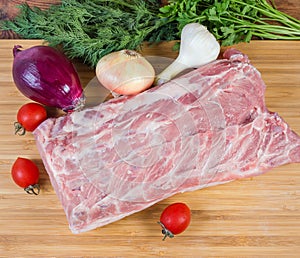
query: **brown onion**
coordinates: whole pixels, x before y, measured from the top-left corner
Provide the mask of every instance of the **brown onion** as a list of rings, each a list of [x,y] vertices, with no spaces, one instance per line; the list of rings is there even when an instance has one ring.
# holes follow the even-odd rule
[[[124,95],[134,95],[143,91],[149,88],[153,84],[155,76],[155,72],[153,67],[142,55],[137,52],[133,50],[120,50],[122,51],[113,52],[107,55],[100,59],[96,67],[96,75],[99,81],[104,87],[117,94]]]

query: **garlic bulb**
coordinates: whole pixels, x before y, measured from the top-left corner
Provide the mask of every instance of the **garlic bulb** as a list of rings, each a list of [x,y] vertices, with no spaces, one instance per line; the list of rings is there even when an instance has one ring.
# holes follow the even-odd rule
[[[193,68],[197,68],[214,60],[216,60],[220,52],[220,45],[214,36],[214,35],[209,32],[206,27],[198,23],[191,23],[186,25],[183,29],[181,33],[181,38],[179,54],[175,61],[172,63],[156,77],[155,84],[161,84],[172,79],[178,74],[186,69]]]

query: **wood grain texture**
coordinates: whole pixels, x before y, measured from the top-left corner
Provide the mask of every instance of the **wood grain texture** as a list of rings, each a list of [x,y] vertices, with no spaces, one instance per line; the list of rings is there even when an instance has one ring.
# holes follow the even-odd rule
[[[89,232],[73,235],[70,231],[62,208],[54,192],[40,158],[32,135],[28,132],[24,137],[14,136],[13,127],[18,107],[30,101],[19,93],[14,84],[11,73],[12,61],[12,48],[14,44],[20,44],[25,48],[42,43],[42,41],[26,40],[0,40],[0,86],[1,90],[0,107],[0,257],[7,257],[138,257],[211,257],[300,257],[300,164],[291,164],[277,168],[263,175],[193,192],[176,195],[142,211],[116,222]],[[241,44],[236,47],[246,53],[260,72],[267,86],[266,101],[269,109],[282,115],[295,131],[300,135],[300,42],[268,41],[253,41],[249,44]],[[182,234],[162,242],[160,227],[156,222],[166,205],[179,201],[187,203],[192,210],[192,219],[190,227]],[[18,156],[30,158],[36,162],[41,171],[41,193],[37,196],[28,195],[14,184],[10,177],[11,166]],[[171,50],[171,43],[164,43],[152,47],[144,46],[143,55],[156,55],[175,58],[176,53]],[[77,62],[76,64],[83,85],[87,84],[94,76],[94,72]]]

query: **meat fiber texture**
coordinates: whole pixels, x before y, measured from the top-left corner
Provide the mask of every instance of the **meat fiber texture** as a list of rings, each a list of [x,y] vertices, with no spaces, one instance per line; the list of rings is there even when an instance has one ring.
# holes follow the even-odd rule
[[[209,186],[221,184],[237,179],[259,175],[275,167],[292,162],[300,162],[300,138],[279,115],[268,111],[264,99],[265,85],[258,71],[250,63],[247,56],[234,49],[228,49],[222,58],[203,66],[167,83],[131,97],[119,97],[93,107],[58,118],[51,118],[42,123],[34,132],[37,145],[44,164],[57,195],[63,207],[72,233],[78,233],[88,231],[115,221],[146,208],[177,193],[196,190]]]

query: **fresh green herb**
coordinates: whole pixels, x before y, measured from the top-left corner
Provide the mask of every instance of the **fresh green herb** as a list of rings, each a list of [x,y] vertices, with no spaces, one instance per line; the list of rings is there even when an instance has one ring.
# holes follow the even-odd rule
[[[158,42],[164,40],[170,40],[175,39],[175,34],[176,27],[164,19],[158,17],[160,5],[157,0],[149,0],[145,1],[137,0],[63,0],[61,5],[53,5],[47,10],[43,11],[36,7],[31,8],[25,3],[20,6],[20,15],[13,21],[6,21],[2,25],[4,29],[11,29],[24,38],[37,39],[44,39],[52,46],[62,46],[67,56],[71,58],[79,58],[93,67],[95,67],[99,59],[103,56],[111,52],[120,50],[125,48],[130,49],[137,49],[143,41]]]
[[[182,28],[189,23],[196,22],[206,26],[223,45],[231,45],[241,42],[248,42],[254,37],[266,39],[277,39],[300,40],[300,21],[276,9],[272,0],[170,0],[168,5],[161,7],[158,0],[62,0],[62,5],[53,5],[50,9],[43,11],[37,8],[31,8],[26,4],[20,5],[21,13],[14,21],[4,21],[0,26],[4,29],[10,29],[25,38],[32,38],[43,39],[53,46],[61,45],[69,58],[80,58],[94,68],[101,57],[111,52],[123,49],[138,49],[143,41],[156,42],[167,40],[179,39]]]
[[[169,0],[170,4],[160,9],[162,17],[178,22],[179,31],[188,23],[196,22],[205,25],[215,36],[218,40],[222,41],[222,45],[232,45],[241,42],[249,42],[254,36],[266,39],[279,39],[300,40],[300,21],[276,9],[272,1],[262,0]]]

